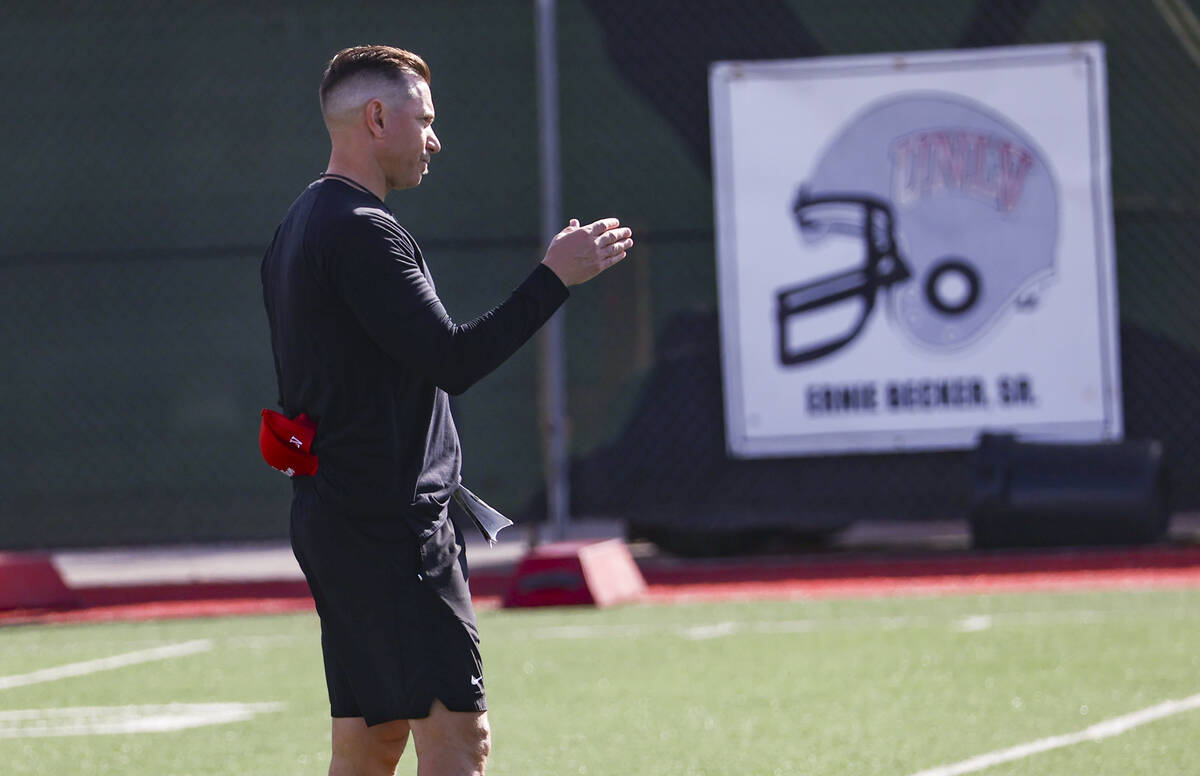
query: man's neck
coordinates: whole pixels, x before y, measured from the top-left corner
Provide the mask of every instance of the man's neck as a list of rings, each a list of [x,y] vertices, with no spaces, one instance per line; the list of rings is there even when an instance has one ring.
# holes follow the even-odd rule
[[[335,150],[331,155],[325,173],[350,179],[370,192],[382,201],[386,198],[387,187],[383,173],[377,165],[354,161],[346,158]]]

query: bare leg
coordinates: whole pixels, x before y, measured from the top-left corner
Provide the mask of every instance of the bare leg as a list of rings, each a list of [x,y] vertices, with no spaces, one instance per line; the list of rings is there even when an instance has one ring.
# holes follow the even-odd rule
[[[405,748],[410,732],[409,722],[404,720],[394,721],[368,727],[362,717],[349,718],[333,718],[332,723],[332,756],[328,776],[393,776],[397,764]]]
[[[483,776],[487,757],[491,747],[490,729],[486,712],[450,712],[440,701],[434,700],[428,718],[409,720],[418,755],[418,776]]]

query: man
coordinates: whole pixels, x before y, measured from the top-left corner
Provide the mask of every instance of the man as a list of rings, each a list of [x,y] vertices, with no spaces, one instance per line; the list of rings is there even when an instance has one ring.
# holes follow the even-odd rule
[[[320,88],[321,110],[333,144],[328,169],[292,204],[263,260],[262,278],[283,411],[289,418],[304,414],[317,425],[311,451],[320,462],[314,474],[293,479],[291,543],[317,603],[332,721],[331,775],[392,774],[411,732],[418,749],[418,773],[451,776],[483,773],[490,742],[476,622],[467,587],[462,535],[446,514],[450,497],[461,494],[459,442],[446,395],[462,392],[517,351],[568,297],[566,287],[586,281],[623,258],[632,245],[632,233],[610,217],[582,227],[575,219],[554,238],[541,262],[509,297],[482,316],[462,325],[452,322],[439,300],[419,246],[383,203],[388,191],[417,187],[441,145],[433,129],[434,114],[428,65],[415,54],[387,46],[360,46],[341,51],[330,61]]]

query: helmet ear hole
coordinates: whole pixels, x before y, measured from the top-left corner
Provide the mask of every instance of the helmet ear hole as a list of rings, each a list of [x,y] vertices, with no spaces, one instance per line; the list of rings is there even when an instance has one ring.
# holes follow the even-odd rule
[[[981,278],[976,269],[965,260],[957,257],[950,257],[938,261],[933,264],[924,284],[924,293],[929,304],[940,313],[951,316],[964,314],[974,306],[979,298],[981,290]]]

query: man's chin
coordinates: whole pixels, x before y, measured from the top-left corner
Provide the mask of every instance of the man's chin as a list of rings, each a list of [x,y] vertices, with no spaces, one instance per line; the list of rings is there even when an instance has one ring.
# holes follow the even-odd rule
[[[420,185],[421,181],[423,180],[423,176],[419,176],[414,180],[405,181],[392,187],[391,190],[397,191],[401,191],[414,188]]]

